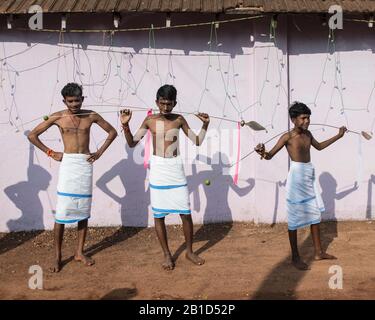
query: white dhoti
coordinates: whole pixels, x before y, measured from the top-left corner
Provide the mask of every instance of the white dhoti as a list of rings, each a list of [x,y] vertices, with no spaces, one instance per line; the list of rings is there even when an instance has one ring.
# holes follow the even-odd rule
[[[155,218],[162,218],[171,213],[174,214],[191,214],[188,189],[184,168],[181,157],[179,156],[171,158],[165,158],[152,155],[150,161],[150,174],[149,176],[151,201],[152,211]]]
[[[90,217],[92,197],[92,187],[93,165],[87,161],[89,155],[83,154],[70,154],[64,153],[59,170],[59,175],[57,187],[57,201],[55,219],[56,222],[61,224],[72,223],[87,219]]]
[[[325,210],[323,202],[321,198],[316,179],[315,178],[315,170],[311,162],[307,163],[297,162],[291,161],[290,169],[288,174],[286,190],[288,221],[288,230],[295,230],[304,227],[308,225],[321,223],[321,213]]]

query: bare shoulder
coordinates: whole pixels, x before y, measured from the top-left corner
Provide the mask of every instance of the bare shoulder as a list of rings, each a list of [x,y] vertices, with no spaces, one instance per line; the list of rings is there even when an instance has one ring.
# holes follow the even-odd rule
[[[57,111],[51,114],[50,117],[56,117],[56,118],[64,116],[65,112],[65,110],[59,110],[61,111]]]
[[[80,115],[87,116],[97,117],[99,116],[101,117],[99,113],[93,110],[83,109],[85,110],[81,110],[80,113]]]
[[[160,118],[160,115],[158,114],[149,114],[151,115],[147,115],[144,120],[145,123],[151,123]]]
[[[53,123],[63,118],[65,114],[65,110],[62,110],[55,112],[51,114],[48,118],[49,121],[50,119]]]
[[[147,115],[145,118],[145,120],[151,120],[159,118],[161,116],[158,114],[149,114],[151,115]]]
[[[285,133],[280,137],[280,141],[281,139],[285,144],[292,136],[292,131],[289,131]]]
[[[308,130],[307,129],[305,133],[308,138],[312,140],[314,139],[313,134]]]
[[[187,123],[187,121],[183,115],[179,114],[173,114],[176,116],[176,120],[182,123]]]
[[[80,115],[81,118],[87,118],[91,120],[92,122],[96,122],[104,119],[103,118],[99,113],[95,112],[97,111],[90,110],[84,109],[86,110],[81,110]]]

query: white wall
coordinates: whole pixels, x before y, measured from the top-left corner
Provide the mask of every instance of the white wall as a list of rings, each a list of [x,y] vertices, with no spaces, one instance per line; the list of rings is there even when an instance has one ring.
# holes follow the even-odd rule
[[[222,24],[212,35],[210,26],[155,31],[153,36],[147,31],[119,33],[111,37],[102,33],[78,34],[64,34],[12,31],[0,31],[0,58],[10,57],[1,61],[0,116],[0,143],[2,147],[0,186],[0,231],[53,228],[58,163],[52,162],[41,152],[30,147],[24,132],[33,128],[45,115],[63,108],[59,91],[67,81],[83,83],[86,107],[99,112],[120,131],[116,112],[120,104],[146,108],[153,107],[157,89],[164,83],[174,84],[178,91],[177,111],[191,112],[200,111],[234,120],[255,120],[265,125],[269,131],[257,133],[245,127],[241,129],[241,156],[251,152],[258,142],[266,141],[288,129],[288,52],[289,59],[291,99],[308,103],[312,110],[312,123],[324,123],[332,125],[346,125],[353,130],[373,131],[375,112],[375,97],[370,97],[375,81],[374,41],[367,26],[348,23],[337,34],[327,53],[328,30],[313,16],[304,16],[286,24],[286,17],[280,17],[277,30],[276,45],[269,37],[269,18]],[[237,140],[236,123],[212,119],[206,142],[197,150],[181,135],[181,144],[191,196],[194,222],[227,221],[285,222],[285,181],[288,169],[288,154],[283,150],[271,161],[261,161],[254,153],[241,162],[239,185],[235,186],[225,164],[233,164],[236,158]],[[132,150],[127,149],[122,134],[94,166],[94,193],[91,225],[107,226],[112,225],[142,226],[153,225],[152,215],[149,211],[148,174],[141,163],[143,144]],[[322,152],[312,151],[312,157],[322,189],[322,194],[328,210],[325,219],[369,219],[374,211],[372,187],[374,183],[374,142],[361,139],[356,134],[348,134],[344,139]],[[124,18],[123,27],[163,25],[165,21],[163,15],[139,16]],[[98,15],[94,19],[89,16],[67,22],[76,27],[102,28],[110,26],[110,17]],[[172,25],[212,20],[213,16],[186,15],[172,15]],[[41,137],[52,149],[63,150],[58,130],[54,127]],[[310,127],[316,139],[322,140],[336,134],[337,130],[326,127]],[[91,137],[92,151],[105,140],[105,133],[94,127]],[[198,154],[211,158],[221,152],[223,162],[214,164],[194,160]],[[147,111],[134,113],[131,125],[133,131],[139,126]],[[194,130],[199,130],[201,122],[192,115],[185,115]],[[166,223],[179,223],[179,218],[170,216]],[[48,16],[45,23],[54,24],[54,17]],[[206,178],[213,180],[210,187],[203,184]],[[268,149],[276,143],[277,137],[267,144]],[[357,181],[358,189],[351,188]]]

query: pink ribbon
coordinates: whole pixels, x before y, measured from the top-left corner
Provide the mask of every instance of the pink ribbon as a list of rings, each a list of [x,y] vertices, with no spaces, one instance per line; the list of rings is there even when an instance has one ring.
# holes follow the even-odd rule
[[[149,165],[150,152],[151,140],[151,135],[150,130],[147,131],[146,140],[144,154],[144,168],[147,169]],[[149,109],[147,112],[147,116],[153,115],[152,114],[152,109]]]
[[[237,142],[237,156],[235,169],[235,173],[233,178],[233,182],[236,186],[238,183],[239,170],[240,154],[240,131],[241,125],[239,121],[237,124],[237,131],[238,135]]]

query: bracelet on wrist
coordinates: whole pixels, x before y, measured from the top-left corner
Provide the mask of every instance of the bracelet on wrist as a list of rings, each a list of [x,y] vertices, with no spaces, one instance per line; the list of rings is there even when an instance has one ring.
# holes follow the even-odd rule
[[[54,152],[52,149],[48,149],[47,152],[46,151],[48,157],[51,157]]]

